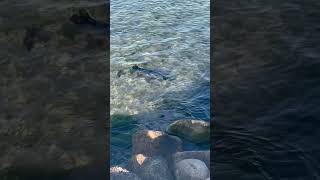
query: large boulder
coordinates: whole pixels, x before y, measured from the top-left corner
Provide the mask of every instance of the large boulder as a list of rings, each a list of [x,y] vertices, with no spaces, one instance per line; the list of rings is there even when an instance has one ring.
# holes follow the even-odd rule
[[[128,171],[128,170],[121,167],[115,166],[116,167],[111,167],[110,170],[110,179],[113,180],[141,180],[137,175]]]
[[[133,157],[129,163],[128,168],[133,172],[137,174],[143,180],[173,180],[173,175],[172,175],[167,163],[166,159],[160,156],[150,157],[148,157],[142,154],[138,154],[133,156]]]
[[[133,135],[132,142],[132,154],[143,154],[147,156],[158,156],[169,157],[174,153],[180,151],[182,151],[182,142],[180,138],[173,136],[167,134],[161,131],[141,130],[143,131],[139,131]]]
[[[172,160],[174,165],[175,164],[182,160],[187,159],[197,159],[202,161],[207,165],[205,166],[210,167],[210,151],[185,151],[181,152],[178,152],[172,155]]]
[[[170,134],[175,135],[188,140],[195,143],[205,143],[210,141],[210,125],[208,122],[201,120],[177,120],[168,126],[167,131]]]
[[[204,162],[197,159],[185,159],[183,160],[178,162],[175,167],[175,174],[176,180],[204,180],[208,178],[210,173],[208,168],[207,167]]]

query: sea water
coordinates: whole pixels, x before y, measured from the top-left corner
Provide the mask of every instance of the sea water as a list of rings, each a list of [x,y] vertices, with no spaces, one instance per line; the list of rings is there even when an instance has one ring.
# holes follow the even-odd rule
[[[123,164],[130,156],[131,134],[140,129],[165,130],[168,124],[178,119],[197,119],[210,120],[210,110],[210,56],[210,26],[210,4],[209,0],[188,1],[184,0],[174,0],[170,1],[158,0],[130,0],[126,1],[112,0],[111,5],[110,25],[111,33],[111,63],[110,67],[111,103],[111,164]],[[135,74],[130,73],[133,65],[156,72],[165,72],[168,76],[173,77],[169,81],[158,78],[149,80],[143,76],[139,77]],[[199,148],[192,145],[188,147],[194,149]]]

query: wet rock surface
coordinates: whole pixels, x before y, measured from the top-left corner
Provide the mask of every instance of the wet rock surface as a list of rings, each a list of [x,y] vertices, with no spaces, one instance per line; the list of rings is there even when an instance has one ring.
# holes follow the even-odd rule
[[[160,156],[158,156],[148,157],[142,154],[134,155],[129,166],[130,169],[134,172],[143,180],[173,180],[173,176],[170,169],[169,169],[167,160]]]
[[[210,151],[184,151],[182,152],[178,152],[174,154],[173,155],[172,159],[174,164],[175,164],[182,160],[187,159],[197,159],[202,161],[207,165],[205,166],[210,167]]]
[[[171,123],[167,129],[168,133],[171,134],[187,139],[195,143],[205,143],[210,141],[210,125],[208,122],[201,120],[178,120],[172,123]]]
[[[135,174],[143,180],[204,180],[210,176],[209,168],[210,166],[210,151],[184,151],[182,145],[182,141],[180,138],[169,135],[162,131],[144,130],[140,130],[134,134],[132,138],[132,145],[133,149],[132,156],[127,165],[125,166],[127,170]]]
[[[133,135],[132,142],[132,149],[133,153],[131,154],[143,154],[147,156],[160,156],[167,157],[171,155],[171,154],[182,150],[182,141],[178,138],[174,136],[171,136],[161,131],[143,130],[144,131],[139,131]]]
[[[106,156],[105,131],[105,119],[107,90],[106,86],[108,65],[106,60],[109,56],[107,50],[108,42],[107,27],[83,26],[69,20],[72,15],[84,9],[91,17],[99,22],[107,22],[108,13],[106,1],[94,1],[89,3],[84,1],[66,1],[62,2],[36,1],[11,1],[5,0],[0,2],[0,65],[0,146],[0,176],[12,179],[27,179],[55,177],[59,179],[80,179],[85,176],[100,177],[105,176],[102,168]]]
[[[208,167],[206,166],[204,162],[197,159],[185,159],[181,161],[179,161],[176,165],[175,170],[175,174],[176,180],[204,180],[208,177],[210,172],[209,171]]]
[[[111,167],[110,170],[110,179],[113,180],[141,180],[137,175],[129,171],[128,170],[121,167]]]

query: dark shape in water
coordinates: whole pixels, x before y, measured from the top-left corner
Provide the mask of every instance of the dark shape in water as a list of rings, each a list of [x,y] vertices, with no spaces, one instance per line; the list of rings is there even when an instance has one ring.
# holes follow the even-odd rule
[[[117,77],[121,77],[121,76],[126,74],[123,70],[119,70],[117,73]]]
[[[95,20],[95,19],[91,17],[87,10],[84,9],[80,9],[77,14],[73,14],[70,18],[70,22],[71,20],[74,24],[81,25],[89,25],[95,27],[108,29],[108,23],[103,22]]]
[[[160,80],[174,80],[174,78],[169,76],[168,73],[165,73],[160,71],[148,69],[142,68],[137,65],[133,65],[135,66],[132,66],[131,71],[133,73],[137,73],[137,77],[143,77],[145,78],[147,82],[151,82],[150,81],[155,79]]]

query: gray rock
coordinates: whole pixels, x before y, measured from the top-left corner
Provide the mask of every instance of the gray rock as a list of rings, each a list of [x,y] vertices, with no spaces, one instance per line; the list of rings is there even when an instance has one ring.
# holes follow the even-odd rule
[[[138,155],[134,155],[130,162],[128,166],[131,171],[135,173],[143,180],[173,180],[173,175],[172,175],[167,163],[166,159],[160,156],[153,157],[149,157],[145,156],[142,154],[136,154]]]
[[[180,138],[173,136],[171,136],[161,131],[142,130],[134,134],[132,140],[132,154],[143,154],[150,157],[155,156],[160,156],[167,157],[171,156],[174,152],[182,151],[182,142]]]
[[[172,160],[174,165],[175,164],[182,160],[187,159],[197,159],[202,161],[207,165],[205,166],[210,167],[210,151],[186,151],[182,152],[178,152],[172,155]]]
[[[175,170],[175,174],[176,180],[205,180],[209,175],[209,170],[203,161],[201,161],[197,159],[185,159],[181,161],[179,161],[176,165]]]
[[[115,166],[116,167],[111,167],[110,170],[110,179],[113,180],[141,180],[137,175],[128,171],[128,170],[121,167]]]
[[[206,179],[206,180],[210,180],[210,177]]]
[[[209,142],[210,138],[210,125],[208,122],[201,120],[178,120],[169,125],[167,130],[169,134],[175,135],[186,139],[191,141],[195,143],[204,143]]]

